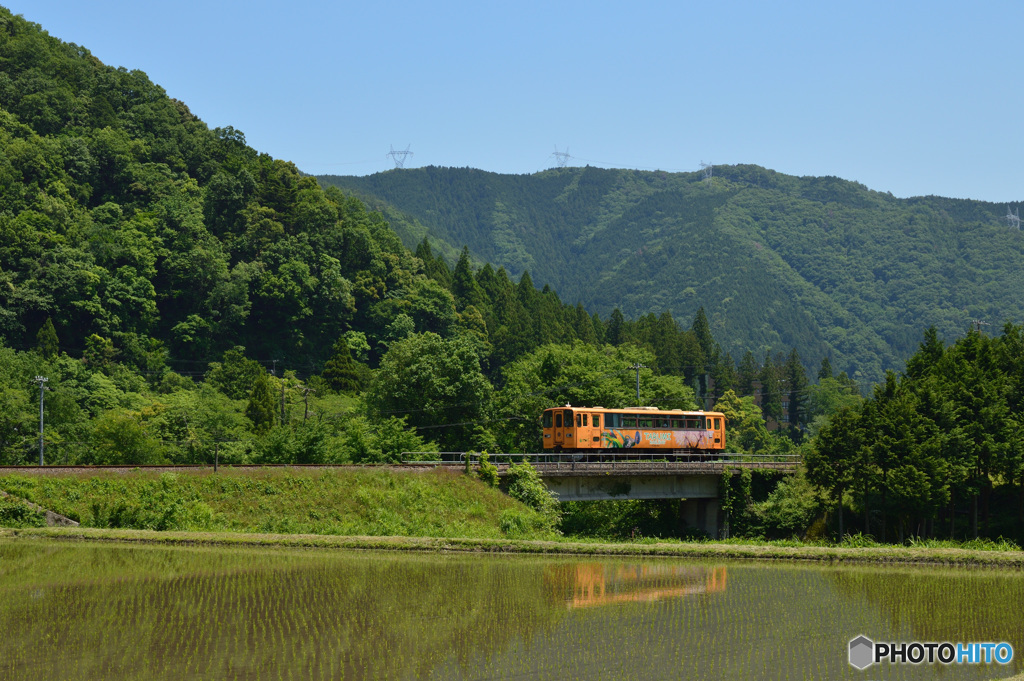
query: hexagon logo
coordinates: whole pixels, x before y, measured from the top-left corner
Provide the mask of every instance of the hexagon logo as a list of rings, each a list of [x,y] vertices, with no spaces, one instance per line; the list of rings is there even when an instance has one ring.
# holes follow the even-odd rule
[[[873,654],[874,645],[872,641],[863,635],[859,636],[849,641],[849,664],[861,671],[874,663]]]

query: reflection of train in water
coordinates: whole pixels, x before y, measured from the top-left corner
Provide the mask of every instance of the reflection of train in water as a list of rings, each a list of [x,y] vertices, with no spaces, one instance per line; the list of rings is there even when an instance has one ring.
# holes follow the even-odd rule
[[[542,418],[544,450],[591,453],[613,452],[658,453],[669,455],[712,455],[725,450],[725,418],[721,412],[697,412],[677,410],[660,410],[654,407],[636,407],[620,409],[591,408],[566,406],[544,410]]]
[[[545,586],[552,600],[565,600],[569,608],[580,608],[632,602],[649,602],[695,594],[717,593],[725,590],[727,574],[724,565],[712,568],[650,564],[634,565],[608,565],[590,562],[553,566],[546,569],[544,575]]]

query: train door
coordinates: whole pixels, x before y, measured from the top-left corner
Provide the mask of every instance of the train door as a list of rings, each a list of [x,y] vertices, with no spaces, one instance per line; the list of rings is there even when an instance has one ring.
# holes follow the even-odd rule
[[[576,448],[575,439],[574,414],[572,410],[567,409],[563,411],[563,422],[564,428],[562,445],[564,449],[573,450]]]
[[[591,414],[591,428],[590,447],[595,448],[601,448],[602,444],[602,428],[604,424],[602,422],[603,415],[599,413]]]
[[[553,443],[556,448],[565,448],[564,437],[563,410],[556,410],[554,414],[553,439]],[[570,414],[571,419],[571,411]]]
[[[576,448],[594,448],[600,446],[600,421],[601,415],[585,412],[576,414],[577,425]]]

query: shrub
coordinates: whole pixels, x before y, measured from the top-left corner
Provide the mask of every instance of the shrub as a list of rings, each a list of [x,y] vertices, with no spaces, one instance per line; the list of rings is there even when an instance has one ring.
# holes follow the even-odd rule
[[[490,462],[488,453],[485,451],[479,455],[479,465],[477,473],[478,478],[489,486],[493,488],[497,487],[499,483],[498,471],[496,466]],[[470,455],[467,452],[467,457]]]
[[[529,462],[525,461],[519,464],[510,464],[506,475],[507,491],[509,496],[520,501],[529,507],[539,512],[545,519],[552,532],[557,525],[560,517],[560,512],[557,495],[547,489],[536,470]]]
[[[17,528],[28,527],[42,527],[46,526],[45,514],[31,507],[22,500],[4,496],[0,498],[0,526]]]

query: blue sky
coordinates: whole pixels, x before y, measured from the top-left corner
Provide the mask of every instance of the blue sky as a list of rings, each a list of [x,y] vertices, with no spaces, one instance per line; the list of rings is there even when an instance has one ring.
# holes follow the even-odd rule
[[[1024,2],[620,2],[318,2],[149,2],[137,0],[0,0],[58,38],[84,46],[105,63],[143,71],[212,127],[230,125],[244,132],[250,145],[314,174],[368,174],[394,167],[386,152],[412,145],[407,165],[469,166],[497,172],[530,173],[555,165],[554,151],[568,149],[572,165],[694,171],[703,163],[753,163],[793,175],[837,175],[901,197],[930,194],[1014,203],[1024,199],[1024,48],[1017,34],[1024,23]]]

